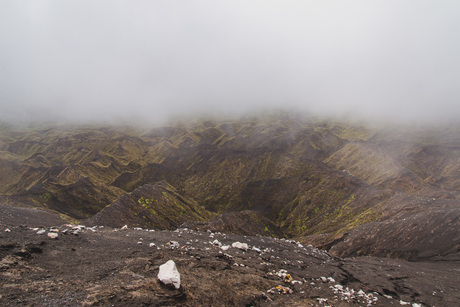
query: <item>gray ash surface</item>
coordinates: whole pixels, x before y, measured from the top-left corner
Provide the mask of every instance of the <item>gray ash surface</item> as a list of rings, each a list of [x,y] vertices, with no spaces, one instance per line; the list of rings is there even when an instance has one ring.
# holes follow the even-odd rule
[[[311,246],[301,246],[298,242],[268,237],[255,237],[180,229],[175,231],[150,231],[143,229],[119,229],[96,227],[73,227],[69,225],[56,228],[58,236],[55,240],[48,237],[51,228],[33,228],[24,226],[2,227],[0,234],[0,306],[234,306],[400,306],[405,303],[409,306],[456,306],[460,300],[460,263],[455,261],[445,262],[413,262],[373,257],[337,258]],[[181,287],[177,290],[160,283],[157,278],[159,266],[169,260],[174,260],[181,275]],[[246,251],[231,246],[235,242],[247,243],[250,248]],[[36,234],[41,229],[46,231],[42,234]]]

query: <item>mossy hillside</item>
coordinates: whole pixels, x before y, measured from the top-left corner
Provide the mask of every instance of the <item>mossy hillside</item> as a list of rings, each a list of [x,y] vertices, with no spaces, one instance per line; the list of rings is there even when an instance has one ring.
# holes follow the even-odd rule
[[[17,157],[9,152],[0,152],[0,174],[1,172],[0,181],[0,193],[8,195],[12,193],[7,192],[13,190],[13,194],[16,191],[15,186],[20,180],[23,173],[29,168],[25,165],[21,165],[21,160]]]
[[[80,220],[86,218],[95,214],[104,208],[108,204],[114,201],[125,193],[123,191],[114,187],[92,183],[88,178],[83,177],[75,182],[67,185],[62,185],[56,182],[48,181],[36,185],[30,188],[26,196],[42,207],[48,208],[60,213],[65,214],[73,218]],[[92,201],[87,201],[90,196]]]
[[[133,227],[138,227],[160,229],[174,229],[178,227],[183,223],[187,221],[202,221],[207,220],[213,216],[211,214],[192,200],[183,197],[170,185],[164,181],[153,185],[145,185],[123,196],[94,216],[84,222],[95,225],[102,224],[116,227],[120,227],[126,224]]]
[[[176,150],[178,149],[178,147],[172,144],[170,141],[166,140],[160,140],[156,142],[151,142],[145,155],[145,162],[149,164],[155,163],[156,164],[160,164],[164,162],[164,160]]]
[[[377,186],[389,178],[393,178],[397,177],[402,167],[395,162],[391,157],[375,146],[371,146],[361,143],[352,142],[347,144],[323,161],[335,169],[347,171],[352,175],[366,181],[368,184]]]
[[[284,232],[290,235],[295,236],[337,231],[348,228],[351,224],[356,224],[355,218],[359,213],[363,212],[372,207],[369,202],[373,197],[371,194],[374,189],[367,185],[363,182],[343,173],[333,173],[320,167],[312,168],[299,183],[297,193],[291,193],[296,196],[283,207],[279,206],[279,214],[277,220],[281,225]],[[376,214],[372,218],[378,219]],[[362,220],[363,224],[368,220]]]
[[[9,175],[8,183],[3,184],[4,193],[27,195],[36,203],[41,200],[36,198],[35,186],[46,186],[45,190],[49,189],[53,194],[59,196],[54,203],[39,203],[50,208],[58,208],[59,212],[75,214],[74,218],[83,218],[95,213],[121,195],[116,187],[110,187],[110,182],[124,170],[132,170],[133,164],[125,164],[122,156],[115,157],[102,150],[111,150],[118,140],[112,140],[104,133],[96,130],[92,131],[78,130],[48,129],[43,131],[22,131],[25,135],[15,132],[16,139],[10,138],[11,143],[9,147],[11,151],[9,158],[14,159],[14,164],[1,163],[4,175]],[[34,140],[28,142],[21,140],[30,136]],[[77,193],[78,189],[86,189],[86,193]],[[78,181],[85,179],[84,184]]]
[[[453,132],[443,138],[437,138],[434,133],[427,137],[425,132],[409,133],[390,131],[379,132],[362,126],[316,120],[302,120],[297,116],[271,115],[264,117],[248,117],[240,120],[198,121],[187,123],[178,123],[148,131],[123,127],[82,127],[35,129],[0,132],[1,137],[0,168],[10,177],[3,179],[0,193],[6,196],[20,196],[26,201],[77,217],[87,216],[146,184],[154,184],[166,179],[179,195],[218,213],[251,209],[284,226],[290,235],[326,232],[336,233],[366,222],[380,219],[382,201],[377,196],[379,191],[384,189],[417,195],[421,193],[425,196],[455,198],[458,193],[459,144]],[[38,196],[48,192],[54,197],[46,201]],[[181,215],[181,211],[172,210],[168,213]]]

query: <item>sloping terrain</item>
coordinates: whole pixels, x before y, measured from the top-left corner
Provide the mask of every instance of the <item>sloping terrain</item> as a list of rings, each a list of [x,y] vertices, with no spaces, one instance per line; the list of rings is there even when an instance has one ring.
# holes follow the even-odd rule
[[[425,260],[429,259],[437,261],[444,260],[453,260],[460,261],[460,214],[457,201],[447,200],[423,199],[412,203],[390,219],[378,222],[362,225],[354,229],[344,236],[342,240],[330,249],[331,254],[344,257],[367,255],[398,258],[410,260]]]
[[[238,233],[267,235],[266,225],[272,234],[299,238],[303,241],[329,249],[338,255],[373,254],[409,258],[402,250],[417,245],[417,250],[427,243],[433,250],[428,258],[440,253],[457,254],[456,250],[417,240],[431,235],[453,247],[459,242],[457,223],[442,223],[442,213],[430,215],[431,210],[442,207],[443,201],[448,201],[449,216],[457,216],[460,209],[460,131],[458,127],[420,128],[370,128],[362,125],[307,119],[287,114],[271,114],[259,117],[249,117],[236,120],[201,120],[155,128],[105,127],[37,127],[31,128],[3,127],[0,133],[0,201],[10,207],[39,208],[54,211],[62,218],[120,227],[124,225],[171,230],[184,222],[197,221],[205,229],[218,229]],[[373,229],[366,246],[383,244],[385,251],[377,253],[367,247],[359,247],[358,241],[369,228]],[[403,221],[407,212],[417,225],[430,225],[431,229],[407,226]],[[417,207],[411,204],[434,198],[434,202]],[[402,233],[412,239],[400,240]],[[443,231],[436,231],[439,222]],[[241,227],[250,224],[255,227]]]

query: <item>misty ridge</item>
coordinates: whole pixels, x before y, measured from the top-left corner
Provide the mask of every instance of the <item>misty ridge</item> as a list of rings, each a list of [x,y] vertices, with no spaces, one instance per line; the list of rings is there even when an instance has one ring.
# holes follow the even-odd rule
[[[435,3],[428,1],[355,1],[351,3],[304,1],[233,1],[229,3],[217,3],[210,1],[194,1],[189,3],[138,1],[134,4],[117,1],[96,1],[87,6],[78,1],[55,2],[5,1],[1,3],[0,18],[0,121],[9,123],[50,122],[73,123],[146,123],[157,126],[179,118],[237,116],[259,114],[265,110],[279,110],[329,118],[378,123],[431,125],[456,123],[460,112],[460,60],[459,21],[460,5],[454,1]]]

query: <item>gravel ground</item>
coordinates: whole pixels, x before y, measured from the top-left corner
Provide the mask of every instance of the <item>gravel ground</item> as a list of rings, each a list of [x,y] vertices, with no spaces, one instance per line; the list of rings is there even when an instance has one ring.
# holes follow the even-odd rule
[[[175,231],[156,231],[141,229],[116,229],[104,227],[77,227],[73,224],[53,228],[18,226],[11,227],[1,226],[0,235],[0,306],[170,306],[174,305],[189,306],[402,306],[456,306],[460,300],[460,263],[455,261],[445,262],[411,262],[375,257],[337,258],[310,246],[302,246],[298,242],[261,236],[254,237],[179,229]],[[157,278],[158,267],[169,260],[174,260],[181,275],[181,285],[179,289],[160,283]],[[248,250],[232,247],[235,242],[247,243]],[[59,235],[54,240],[49,237],[50,232]]]

